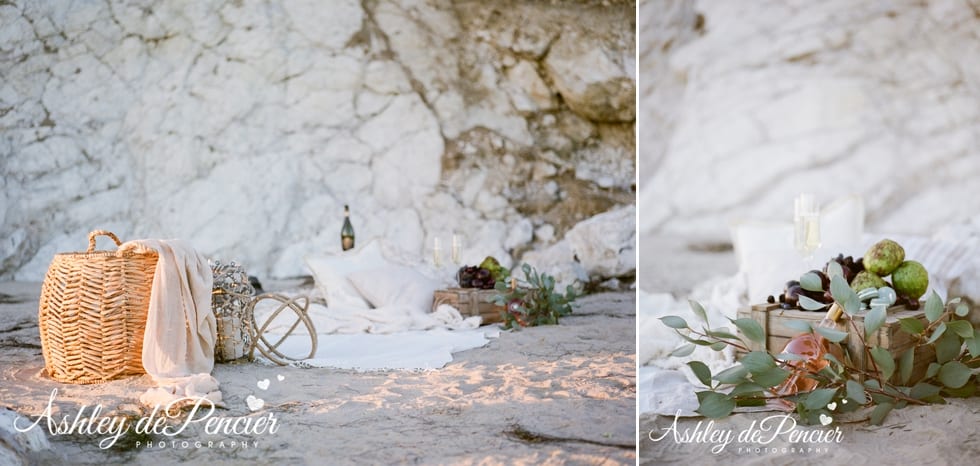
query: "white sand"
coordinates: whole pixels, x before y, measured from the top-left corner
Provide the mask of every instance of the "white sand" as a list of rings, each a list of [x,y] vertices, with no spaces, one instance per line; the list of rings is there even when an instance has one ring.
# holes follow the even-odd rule
[[[276,434],[209,436],[195,425],[175,438],[178,447],[99,450],[99,436],[49,436],[53,449],[35,455],[33,460],[43,463],[99,464],[129,462],[140,464],[394,464],[633,464],[635,460],[635,336],[634,297],[631,293],[610,293],[581,298],[581,307],[560,325],[503,333],[485,347],[455,354],[455,360],[442,369],[423,372],[357,372],[346,370],[293,368],[246,363],[217,365],[213,375],[220,381],[228,408],[217,415],[231,417],[250,415],[245,400],[250,395],[264,399],[265,407],[251,415],[252,419],[274,413],[280,427]],[[74,415],[82,405],[102,404],[110,412],[138,411],[137,396],[150,385],[145,375],[99,385],[72,385],[56,383],[41,374],[43,366],[36,319],[39,284],[0,283],[0,292],[14,297],[0,304],[0,405],[34,417],[42,411],[53,388],[59,389],[56,405],[62,414]],[[228,446],[231,440],[250,443],[248,448]],[[269,378],[269,389],[259,390],[256,383]],[[194,448],[193,441],[204,441],[202,448]],[[522,430],[537,435],[514,435]],[[180,446],[184,440],[191,442],[187,449]],[[225,440],[225,449],[216,444]]]

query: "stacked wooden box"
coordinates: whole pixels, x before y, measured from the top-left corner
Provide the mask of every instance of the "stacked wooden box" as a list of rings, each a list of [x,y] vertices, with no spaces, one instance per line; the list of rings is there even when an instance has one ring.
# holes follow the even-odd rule
[[[779,354],[791,338],[801,333],[786,325],[791,320],[805,321],[815,327],[825,318],[826,312],[811,312],[794,309],[788,310],[781,309],[778,304],[756,304],[738,311],[738,318],[749,318],[758,322],[764,331],[765,343],[751,341],[745,338],[751,351],[768,350],[774,354]],[[929,325],[923,309],[909,310],[901,306],[896,306],[889,309],[885,323],[865,340],[870,347],[878,346],[887,349],[895,359],[916,343],[913,336],[901,330],[899,320],[905,318],[918,318],[925,325]],[[841,343],[847,350],[855,366],[862,370],[868,369],[870,357],[863,347],[861,337],[865,335],[864,316],[860,315],[853,318],[854,326],[847,325],[848,337]],[[936,361],[935,352],[931,345],[925,345],[918,348],[915,353],[911,379],[913,383],[923,378],[930,363]]]
[[[504,307],[493,303],[493,298],[499,293],[495,290],[487,290],[472,288],[451,288],[449,289],[435,291],[432,307],[433,312],[440,304],[448,304],[458,309],[464,317],[473,316],[482,316],[482,324],[499,323],[504,321],[503,317]]]

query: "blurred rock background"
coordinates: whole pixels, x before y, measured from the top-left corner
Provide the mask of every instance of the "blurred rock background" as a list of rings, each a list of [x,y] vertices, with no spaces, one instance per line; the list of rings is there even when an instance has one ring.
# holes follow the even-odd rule
[[[811,191],[823,204],[853,192],[862,195],[866,208],[866,228],[870,231],[929,235],[943,225],[980,215],[980,3],[976,0],[885,1],[757,1],[753,2],[646,0],[639,5],[640,102],[639,106],[640,230],[642,235],[695,237],[708,244],[727,241],[729,222],[742,219],[792,221],[792,198],[801,191]]]
[[[305,273],[302,255],[338,251],[343,205],[349,203],[359,244],[378,236],[404,256],[430,259],[434,239],[440,237],[446,260],[452,232],[462,236],[464,262],[475,264],[490,254],[510,263],[538,250],[537,260],[562,277],[592,280],[633,275],[635,267],[635,2],[574,0],[543,2],[457,0],[215,1],[0,1],[0,279],[40,280],[54,252],[84,250],[90,229],[114,230],[121,238],[176,237],[187,239],[209,256],[244,263],[252,274],[284,278]],[[570,239],[565,234],[588,219]]]
[[[977,0],[773,1],[735,2],[720,0],[642,0],[639,4],[639,191],[638,198],[642,288],[683,294],[694,283],[715,275],[728,275],[736,270],[728,226],[743,220],[792,222],[793,197],[808,190],[823,204],[856,193],[865,200],[865,231],[929,236],[948,224],[970,221],[980,230],[980,4]]]

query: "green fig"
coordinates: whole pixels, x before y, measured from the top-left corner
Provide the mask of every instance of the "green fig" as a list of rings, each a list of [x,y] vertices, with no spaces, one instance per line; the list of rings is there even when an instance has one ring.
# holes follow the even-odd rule
[[[896,242],[889,239],[885,239],[880,241],[870,248],[864,256],[863,261],[864,268],[880,277],[888,276],[902,263],[905,257],[905,252],[901,245]]]
[[[906,295],[913,300],[917,300],[924,295],[929,283],[928,274],[923,265],[915,261],[904,261],[901,265],[892,272],[892,281],[895,286],[895,290],[902,294]]]
[[[479,267],[489,270],[492,272],[499,268],[501,266],[495,257],[491,256],[487,256],[479,265]]]
[[[500,281],[505,280],[507,274],[505,269],[500,265],[498,260],[492,256],[488,256],[480,263],[479,267],[490,271],[495,280]]]
[[[877,275],[869,271],[865,270],[858,273],[854,278],[850,284],[852,289],[856,292],[869,288],[880,288],[888,285],[886,281]]]

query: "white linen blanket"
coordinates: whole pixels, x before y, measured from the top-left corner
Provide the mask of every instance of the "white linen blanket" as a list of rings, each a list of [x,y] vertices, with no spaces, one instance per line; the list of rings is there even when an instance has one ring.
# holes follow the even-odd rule
[[[440,368],[452,360],[453,353],[483,346],[491,339],[500,335],[497,327],[480,327],[481,317],[463,317],[453,306],[441,305],[433,312],[396,304],[374,309],[362,309],[340,306],[326,306],[310,302],[308,313],[317,333],[318,344],[316,354],[294,365],[305,367],[326,367],[363,370],[408,370]],[[310,353],[311,341],[304,325],[299,325],[281,345],[278,350],[291,357],[303,357]],[[287,332],[297,318],[293,312],[284,311],[269,325],[265,332],[267,340],[274,343]],[[254,317],[258,325],[262,327],[279,303],[271,300],[257,302]],[[285,293],[295,297],[303,292]]]
[[[222,404],[218,381],[210,375],[214,362],[214,349],[217,338],[217,325],[211,306],[213,275],[206,258],[196,252],[188,243],[178,240],[135,240],[120,245],[120,250],[146,251],[153,250],[159,254],[152,286],[142,352],[143,367],[158,386],[145,392],[140,398],[141,403],[150,406],[167,403],[185,397],[206,397],[216,404]]]
[[[484,346],[489,342],[488,338],[497,338],[500,332],[498,327],[489,327],[467,330],[451,330],[439,329],[424,331],[413,331],[385,334],[342,334],[320,335],[318,339],[318,349],[314,357],[293,364],[302,367],[327,367],[362,371],[375,370],[424,370],[440,368],[453,360],[453,353]],[[307,355],[310,349],[310,338],[295,335],[287,338],[279,348],[283,353],[291,355]]]

